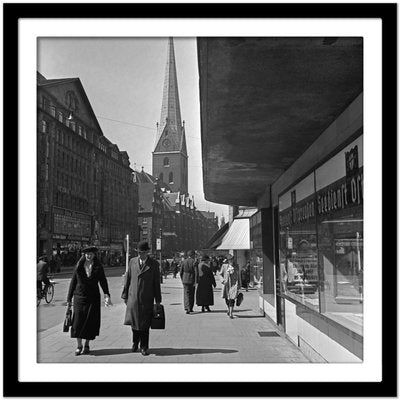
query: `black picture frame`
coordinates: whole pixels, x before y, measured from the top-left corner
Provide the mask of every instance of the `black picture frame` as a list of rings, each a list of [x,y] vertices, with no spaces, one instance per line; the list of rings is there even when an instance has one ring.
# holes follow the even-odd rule
[[[397,395],[397,337],[396,266],[397,256],[395,252],[397,240],[395,221],[397,214],[397,175],[396,171],[397,149],[396,127],[397,97],[397,4],[190,4],[35,4],[3,4],[3,31],[4,133],[3,161],[4,175],[3,235],[4,241],[3,319],[4,334],[3,385],[4,395],[8,397],[69,397],[73,396],[114,397],[192,397],[222,396],[227,397],[307,397],[392,397]],[[18,82],[18,20],[23,18],[125,18],[131,15],[140,18],[264,18],[380,18],[382,22],[382,52],[383,80],[382,84],[383,162],[382,220],[383,224],[382,251],[383,256],[382,325],[383,340],[382,353],[383,377],[381,382],[231,382],[158,382],[156,377],[154,383],[76,382],[46,382],[46,376],[43,382],[19,382],[18,377],[18,306],[16,288],[19,277],[18,266],[18,252],[23,250],[23,242],[19,244],[18,230],[14,229],[20,223],[18,207],[19,194],[18,187],[18,148],[18,98],[15,94],[21,89]]]

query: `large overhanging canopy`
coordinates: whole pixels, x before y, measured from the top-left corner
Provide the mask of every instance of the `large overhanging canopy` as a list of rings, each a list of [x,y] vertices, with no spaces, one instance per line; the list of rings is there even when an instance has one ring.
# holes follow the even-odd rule
[[[200,101],[204,191],[206,200],[218,203],[235,205],[256,206],[257,200],[266,190],[323,132],[363,90],[363,39],[359,37],[265,37],[227,38],[219,37],[207,38],[201,37],[197,39],[200,82]]]
[[[250,250],[250,226],[248,217],[243,219],[235,219],[231,224],[227,233],[224,237],[221,244],[217,248],[217,250]]]

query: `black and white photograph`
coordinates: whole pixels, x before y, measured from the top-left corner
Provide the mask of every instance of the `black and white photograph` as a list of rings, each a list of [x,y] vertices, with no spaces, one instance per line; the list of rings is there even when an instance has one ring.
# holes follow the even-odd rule
[[[37,190],[38,318],[38,362],[224,362],[302,363],[307,362],[363,362],[363,37],[303,37],[171,38],[39,38],[37,82],[38,140]],[[167,318],[165,330],[149,331],[155,304],[163,305]],[[66,308],[72,310],[70,334],[59,329]]]
[[[19,229],[23,234],[23,254],[19,260],[19,332],[28,339],[19,341],[19,380],[31,382],[246,382],[382,382],[382,244],[382,200],[379,196],[382,182],[382,28],[381,19],[217,19],[149,18],[22,19],[20,25],[19,100],[30,104],[19,128],[20,192]],[[36,305],[33,300],[34,270],[36,274]]]

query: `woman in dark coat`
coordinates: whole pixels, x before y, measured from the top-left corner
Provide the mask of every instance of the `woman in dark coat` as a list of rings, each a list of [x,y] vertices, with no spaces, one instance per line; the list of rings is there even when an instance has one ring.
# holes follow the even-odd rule
[[[101,300],[100,299],[99,282],[104,294],[106,306],[111,305],[110,295],[107,280],[105,276],[104,269],[95,255],[96,247],[89,247],[82,250],[83,255],[78,262],[73,274],[70,284],[67,299],[67,305],[70,309],[73,300],[73,313],[71,331],[71,337],[77,339],[77,348],[74,355],[86,354],[90,353],[89,342],[99,335],[101,314],[100,309]],[[82,339],[85,339],[85,344],[82,348]]]
[[[208,260],[209,260],[209,256],[205,254],[201,255],[201,260],[198,266],[198,283],[196,293],[196,304],[202,307],[202,313],[205,309],[209,312],[211,311],[209,307],[210,305],[214,305],[213,294],[213,286],[215,289],[216,285],[214,276]]]

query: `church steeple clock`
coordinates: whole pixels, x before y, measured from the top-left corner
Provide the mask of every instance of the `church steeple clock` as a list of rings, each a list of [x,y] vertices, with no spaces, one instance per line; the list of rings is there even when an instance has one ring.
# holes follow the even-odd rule
[[[160,122],[157,126],[157,134],[155,148],[153,152],[153,175],[169,185],[174,192],[188,193],[188,159],[185,134],[185,123],[181,121],[181,113],[180,108],[174,48],[173,38],[168,39],[167,59],[164,82]]]

